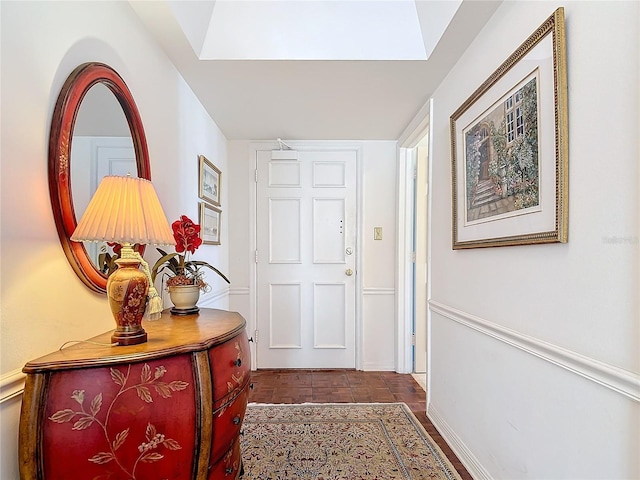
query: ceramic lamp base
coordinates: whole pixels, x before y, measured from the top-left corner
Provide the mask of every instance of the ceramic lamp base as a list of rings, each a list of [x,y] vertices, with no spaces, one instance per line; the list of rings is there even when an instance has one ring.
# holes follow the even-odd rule
[[[109,276],[107,284],[107,296],[117,327],[112,336],[112,342],[116,342],[120,345],[133,345],[146,342],[148,337],[142,326],[142,318],[145,310],[149,285],[146,274],[137,268],[141,264],[137,259],[125,258],[115,260],[119,268]]]
[[[112,334],[111,339],[112,343],[118,343],[119,346],[134,345],[142,343],[147,342],[147,334],[145,330],[141,327],[139,331],[134,332],[124,331],[119,331],[117,330]]]

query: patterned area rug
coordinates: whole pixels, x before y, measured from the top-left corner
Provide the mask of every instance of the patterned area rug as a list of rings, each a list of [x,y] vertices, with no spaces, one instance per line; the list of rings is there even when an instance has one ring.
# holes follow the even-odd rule
[[[295,479],[342,480],[375,479],[384,480],[407,479],[460,479],[458,474],[407,406],[403,403],[382,403],[378,404],[347,404],[249,405],[243,424],[244,433],[241,437],[242,455],[244,466],[243,480]]]

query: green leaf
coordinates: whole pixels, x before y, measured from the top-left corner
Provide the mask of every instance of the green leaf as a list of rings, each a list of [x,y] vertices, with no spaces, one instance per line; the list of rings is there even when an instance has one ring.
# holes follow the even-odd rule
[[[165,252],[158,248],[157,250],[163,255],[154,265],[151,273],[152,281],[155,281],[157,274],[166,268],[173,272],[176,276],[178,274],[178,270],[179,266],[177,261],[173,258],[179,254],[175,253],[166,254]]]
[[[219,270],[208,263],[203,261],[191,261],[190,263],[194,264],[195,265],[199,268],[200,267],[206,267],[212,270],[216,273],[224,280],[228,283],[230,284],[230,280],[221,272]]]
[[[98,265],[102,273],[106,273],[108,269],[108,262],[106,259],[106,253],[100,253],[98,257]]]
[[[155,282],[157,275],[166,269],[170,271],[173,275],[186,274],[191,277],[199,277],[199,268],[205,267],[210,269],[220,276],[224,281],[230,284],[230,280],[219,270],[208,263],[204,261],[193,260],[185,262],[183,268],[175,257],[180,257],[180,254],[176,253],[167,253],[158,247],[157,250],[162,256],[154,265],[151,272],[152,281]]]

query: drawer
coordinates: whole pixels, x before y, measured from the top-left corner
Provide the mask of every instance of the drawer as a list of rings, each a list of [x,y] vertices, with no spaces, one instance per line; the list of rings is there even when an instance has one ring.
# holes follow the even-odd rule
[[[248,340],[245,330],[242,333],[230,340],[216,347],[212,348],[209,352],[209,358],[212,374],[214,410],[229,402],[249,380],[251,364],[251,358]]]
[[[238,478],[242,467],[241,458],[240,442],[238,438],[218,462],[209,466],[208,479],[209,480],[231,479],[230,480]]]
[[[245,387],[230,403],[225,405],[213,413],[213,433],[212,446],[210,458],[214,462],[224,454],[239,436],[240,431],[246,410],[248,395],[248,387]]]

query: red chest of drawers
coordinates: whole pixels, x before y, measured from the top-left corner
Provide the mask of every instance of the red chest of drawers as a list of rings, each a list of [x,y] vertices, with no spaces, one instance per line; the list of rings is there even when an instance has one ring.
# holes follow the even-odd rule
[[[250,379],[250,354],[244,319],[238,313],[202,308],[199,314],[175,318],[165,311],[160,320],[144,323],[149,339],[145,344],[113,347],[98,344],[109,344],[111,331],[99,336],[30,362],[23,369],[27,376],[20,421],[19,450],[21,479],[63,480],[73,478],[109,480],[180,479],[237,479],[241,470],[239,434],[246,409]]]

